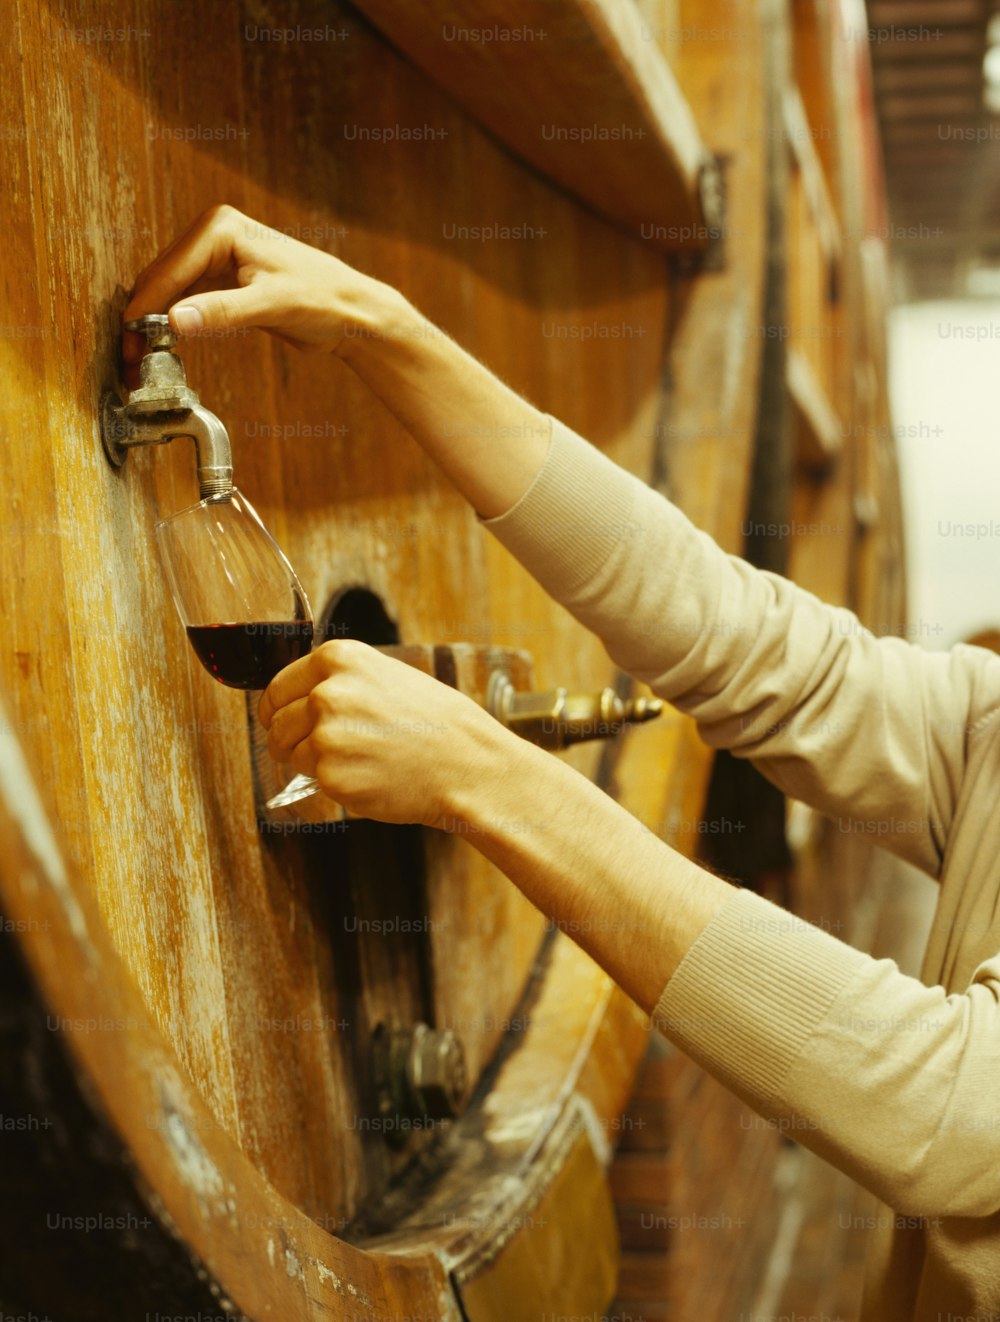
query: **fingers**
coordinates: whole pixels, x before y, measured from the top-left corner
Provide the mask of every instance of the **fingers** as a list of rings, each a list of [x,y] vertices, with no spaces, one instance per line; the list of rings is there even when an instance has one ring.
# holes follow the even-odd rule
[[[186,297],[170,309],[170,324],[181,335],[211,334],[262,325],[273,310],[260,287],[252,284],[239,289],[216,291]]]
[[[314,727],[315,719],[308,697],[302,697],[280,708],[275,714],[268,728],[268,746],[272,757],[279,762],[287,762],[296,746],[309,737]]]
[[[298,773],[309,776],[315,776],[319,759],[318,752],[312,739],[308,738],[299,743],[287,758],[282,759]]]
[[[312,673],[310,665],[313,653],[294,662],[279,673],[270,683],[261,698],[258,708],[258,717],[265,729],[269,731],[277,712],[285,706],[308,693],[312,686],[310,677]],[[290,677],[288,672],[294,672]]]
[[[152,313],[169,313],[172,328],[181,335],[216,334],[257,327],[278,335],[299,350],[334,351],[344,338],[345,309],[357,307],[374,283],[329,255],[249,219],[231,206],[218,206],[205,213],[139,275],[123,317],[127,321]],[[146,349],[143,336],[125,332],[122,343],[126,382],[134,384],[131,369],[141,360]],[[351,291],[345,299],[341,286]]]
[[[247,224],[246,218],[233,208],[224,205],[211,208],[146,268],[137,279],[132,296],[123,316],[124,321],[135,319],[146,313],[160,312],[169,307],[187,290],[205,276],[216,276],[233,265],[239,240],[238,226]],[[142,337],[127,332],[122,350],[126,361],[138,361],[144,347]]]
[[[345,657],[345,648],[350,648],[351,644],[341,640],[324,643],[283,669],[271,682],[262,697],[258,709],[258,716],[265,728],[269,730],[277,712],[297,700],[305,697],[326,678],[343,665]]]

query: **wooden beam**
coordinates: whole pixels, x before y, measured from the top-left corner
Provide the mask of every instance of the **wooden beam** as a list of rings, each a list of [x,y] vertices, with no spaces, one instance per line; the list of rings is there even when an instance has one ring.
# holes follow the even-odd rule
[[[786,368],[786,383],[792,401],[796,432],[797,460],[800,466],[813,471],[828,471],[835,462],[842,448],[843,430],[841,422],[813,367],[801,350],[791,347],[788,353]]]
[[[783,97],[783,112],[786,132],[794,161],[801,174],[804,191],[824,255],[829,263],[839,260],[842,248],[840,226],[830,193],[822,163],[818,154],[812,129],[808,121],[801,95],[797,87],[791,86]]]
[[[642,26],[638,7],[607,0],[562,0],[555,6],[540,0],[453,0],[445,7],[433,0],[355,0],[356,5],[386,36],[506,146],[596,210],[665,250],[706,249],[720,220],[712,186],[716,171],[688,104],[666,60]]]
[[[883,121],[882,132],[890,160],[893,147],[899,143],[925,145],[936,150],[939,145],[950,145],[966,151],[974,140],[974,136],[964,137],[966,133],[977,128],[980,122],[977,116],[961,124],[952,123],[946,127],[937,122],[904,122],[888,120]]]
[[[890,29],[883,29],[883,35],[876,36],[873,45],[875,63],[880,64],[889,60],[902,62],[932,58],[942,59],[969,56],[981,56],[984,48],[983,32],[969,28],[959,28],[952,30],[941,29],[941,34],[930,39],[918,40],[901,36],[889,36]]]
[[[869,20],[872,27],[881,28],[890,26],[904,29],[921,28],[951,27],[965,25],[982,26],[985,16],[982,0],[920,0],[919,4],[904,0],[871,0],[869,7]]]
[[[880,111],[887,118],[905,119],[908,123],[917,120],[938,122],[949,121],[959,118],[976,118],[982,113],[982,97],[980,84],[962,89],[939,91],[932,95],[925,92],[902,93],[896,92],[888,93],[879,98]]]
[[[910,92],[918,88],[927,88],[936,92],[944,89],[963,88],[982,81],[982,63],[976,56],[961,60],[957,59],[940,61],[932,60],[917,62],[877,64],[874,71],[876,91],[879,96],[894,92]]]

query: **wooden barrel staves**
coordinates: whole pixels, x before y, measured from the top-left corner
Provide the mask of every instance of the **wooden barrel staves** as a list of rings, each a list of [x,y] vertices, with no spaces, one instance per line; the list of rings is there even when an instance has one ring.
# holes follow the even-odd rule
[[[762,92],[764,25],[726,2],[712,43],[658,37],[657,5],[560,3],[429,4],[292,0],[274,27],[254,4],[171,8],[49,0],[18,8],[1,88],[7,231],[1,417],[7,448],[0,575],[8,631],[0,672],[0,902],[3,919],[3,1241],[27,1246],[4,1262],[0,1301],[7,1313],[49,1313],[60,1322],[197,1312],[255,1319],[486,1319],[600,1312],[614,1295],[619,1253],[605,1169],[646,1036],[645,1016],[464,839],[365,822],[312,822],[258,812],[245,704],[202,673],[174,616],[151,536],[154,521],[195,499],[192,455],[176,445],[135,451],[120,470],[107,464],[98,429],[98,401],[115,376],[120,315],[132,276],[206,205],[219,200],[390,282],[519,390],[675,498],[728,549],[739,550],[757,427],[767,258],[767,104]],[[604,653],[487,534],[409,437],[341,363],[302,357],[256,333],[184,347],[188,377],[231,435],[236,479],[286,550],[322,618],[372,642],[400,647],[479,697],[501,661],[527,686],[629,690]],[[687,722],[674,715],[566,755],[657,832],[698,817],[710,764]],[[459,1042],[468,1082],[458,1116],[399,1086],[401,1061],[448,1032]]]

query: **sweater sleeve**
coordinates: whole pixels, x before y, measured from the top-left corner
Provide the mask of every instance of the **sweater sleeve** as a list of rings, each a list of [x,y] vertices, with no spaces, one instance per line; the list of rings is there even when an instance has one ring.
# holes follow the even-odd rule
[[[979,966],[966,992],[949,995],[902,974],[891,960],[875,960],[749,892],[736,891],[688,951],[652,1013],[657,1027],[773,1124],[844,1171],[902,1215],[918,1217],[985,1217],[1000,1211],[1000,954]]]
[[[553,418],[548,456],[533,483],[509,511],[482,523],[519,559],[545,589],[602,640],[613,661],[694,719],[705,742],[748,758],[780,789],[836,819],[841,830],[863,833],[936,877],[939,873],[967,757],[968,735],[1000,705],[1000,658],[983,649],[961,646],[934,654],[898,638],[874,638],[850,611],[828,605],[784,578],[726,554],[674,505]]]

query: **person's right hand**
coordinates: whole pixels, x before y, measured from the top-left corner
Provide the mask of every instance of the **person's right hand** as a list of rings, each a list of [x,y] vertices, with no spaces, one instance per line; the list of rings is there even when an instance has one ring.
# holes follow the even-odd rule
[[[335,257],[252,220],[231,206],[218,204],[202,214],[194,224],[139,274],[122,320],[129,321],[145,314],[169,311],[171,326],[181,335],[219,335],[258,326],[303,351],[339,352],[349,325],[353,334],[364,334],[374,304],[395,292]],[[143,336],[125,332],[122,352],[127,364],[138,363],[146,346]]]

